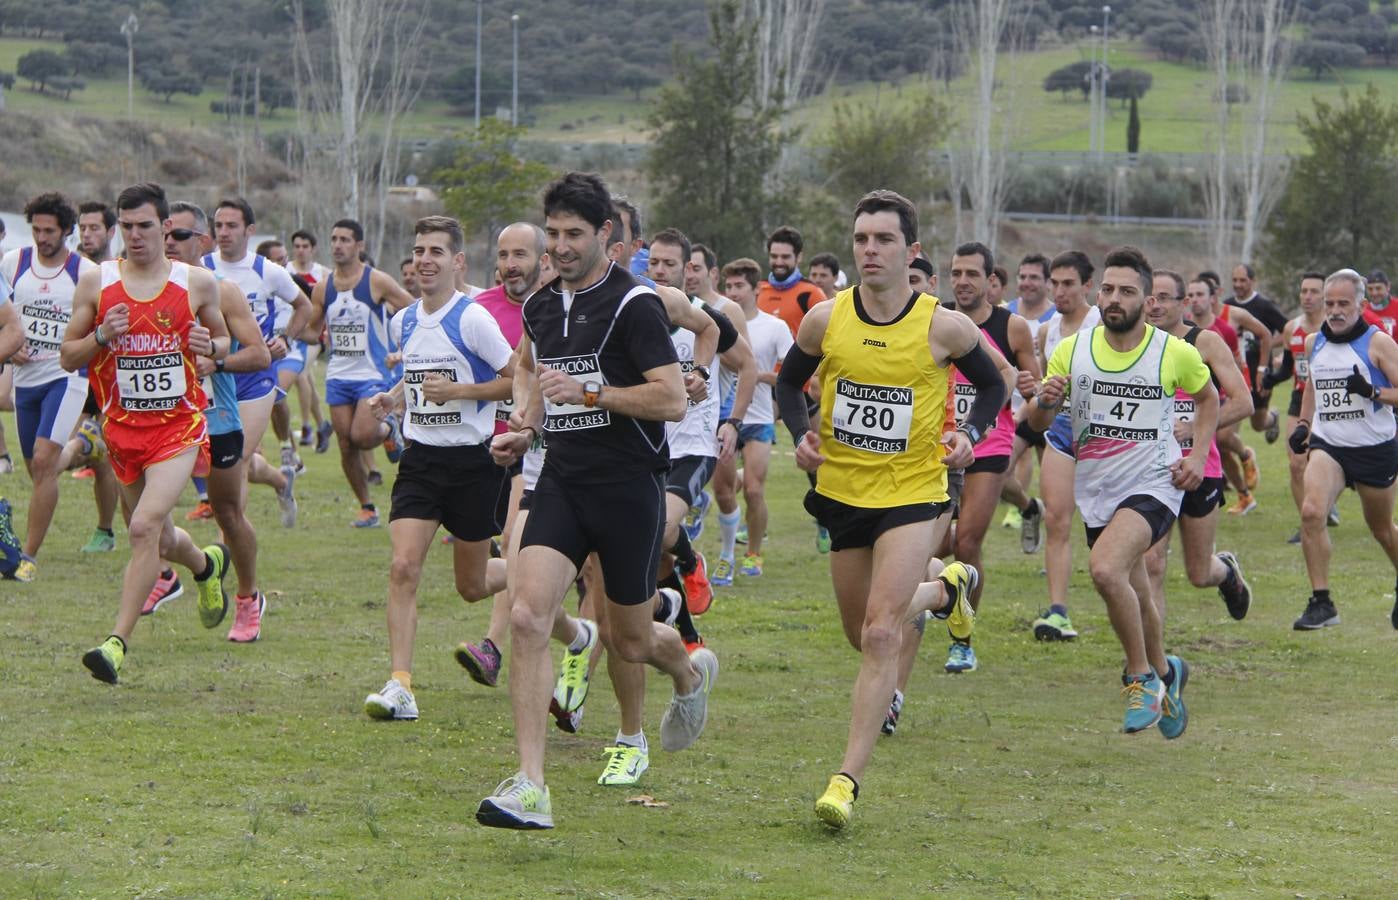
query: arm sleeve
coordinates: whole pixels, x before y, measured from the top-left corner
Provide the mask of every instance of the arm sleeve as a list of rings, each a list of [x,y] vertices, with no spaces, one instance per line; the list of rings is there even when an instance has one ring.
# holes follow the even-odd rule
[[[463,338],[468,348],[482,359],[497,373],[508,365],[513,353],[496,320],[490,313],[474,304],[466,310],[466,314],[463,318]]]
[[[798,443],[810,428],[809,414],[803,389],[808,380],[815,374],[822,357],[809,355],[793,342],[782,362],[776,385],[776,398],[783,423],[787,428],[794,443]]]
[[[719,338],[716,351],[721,354],[725,352],[735,344],[739,336],[738,331],[727,315],[705,302],[702,306],[703,311],[711,317],[719,329]]]
[[[618,326],[627,354],[641,372],[679,362],[670,333],[670,324],[662,302],[656,294],[647,294],[634,297],[622,311]]]
[[[994,426],[998,415],[1008,399],[1008,390],[998,368],[988,354],[977,343],[966,355],[952,360],[958,371],[976,387],[975,398],[964,420],[983,435]]]
[[[1286,351],[1283,355],[1281,366],[1275,371],[1270,371],[1264,376],[1263,381],[1265,387],[1270,389],[1292,377],[1294,373],[1294,358],[1292,353]]]

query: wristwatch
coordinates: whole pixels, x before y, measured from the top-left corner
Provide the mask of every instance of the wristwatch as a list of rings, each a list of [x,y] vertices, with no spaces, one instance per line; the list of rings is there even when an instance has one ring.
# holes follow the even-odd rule
[[[221,359],[215,360],[214,364],[216,372],[221,373],[225,372],[225,361]]]
[[[601,383],[594,381],[583,382],[584,406],[588,408],[594,407],[598,402],[602,388]]]
[[[967,421],[958,426],[957,430],[967,436],[973,446],[978,445],[982,438],[981,432],[972,424]]]
[[[710,372],[708,368],[702,365],[694,365],[692,371],[697,374],[707,382],[710,378]]]
[[[719,426],[730,425],[737,431],[741,429],[741,420],[733,417],[729,417],[720,421]]]

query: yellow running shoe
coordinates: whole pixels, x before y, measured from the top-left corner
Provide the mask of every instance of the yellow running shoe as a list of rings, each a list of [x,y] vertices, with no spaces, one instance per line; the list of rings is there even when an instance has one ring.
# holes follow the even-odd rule
[[[842,773],[832,776],[825,792],[816,803],[815,810],[817,817],[828,826],[840,830],[848,824],[852,816],[852,807],[856,797],[856,786],[850,778]]]
[[[82,662],[95,679],[110,684],[116,684],[126,648],[122,639],[115,635],[111,635],[101,644],[83,655]]]
[[[979,581],[979,573],[975,567],[959,562],[954,562],[946,567],[940,576],[949,591],[955,589],[956,597],[949,609],[934,614],[939,618],[945,618],[950,634],[955,640],[964,642],[970,638],[974,630],[975,614],[970,598]]]
[[[223,586],[223,581],[229,568],[229,551],[224,545],[216,543],[203,548],[203,552],[210,561],[213,570],[209,577],[201,581],[196,578],[197,598],[197,610],[202,625],[206,628],[216,627],[224,619],[229,605],[227,593]]]

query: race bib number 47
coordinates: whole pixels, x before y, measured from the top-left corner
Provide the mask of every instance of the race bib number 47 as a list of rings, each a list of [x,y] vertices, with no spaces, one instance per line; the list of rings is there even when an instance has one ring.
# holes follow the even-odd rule
[[[1093,383],[1090,399],[1088,437],[1120,441],[1145,442],[1159,439],[1164,389],[1158,385],[1134,384],[1097,380]]]
[[[876,453],[893,454],[907,451],[913,416],[914,393],[913,388],[864,384],[841,378],[836,382],[836,395],[832,417],[832,428],[835,439],[852,447]]]

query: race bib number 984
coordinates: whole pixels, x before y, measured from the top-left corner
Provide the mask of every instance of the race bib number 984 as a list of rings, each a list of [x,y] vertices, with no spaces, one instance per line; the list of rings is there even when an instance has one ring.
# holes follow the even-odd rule
[[[893,454],[907,451],[913,416],[914,390],[908,387],[863,384],[841,378],[836,382],[836,395],[832,417],[832,428],[835,439],[852,447],[876,453]]]

